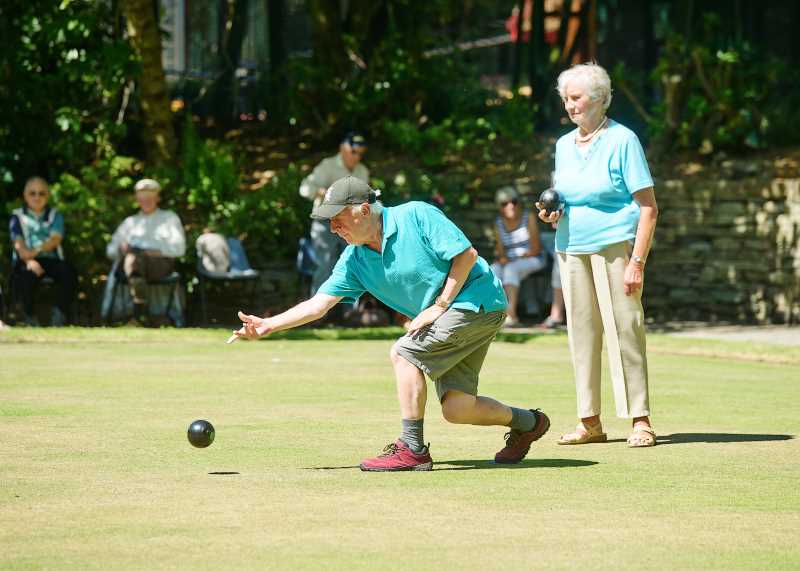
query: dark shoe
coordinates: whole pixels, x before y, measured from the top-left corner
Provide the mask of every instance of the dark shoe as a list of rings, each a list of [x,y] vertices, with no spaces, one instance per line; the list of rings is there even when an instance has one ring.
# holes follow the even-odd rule
[[[363,460],[360,465],[361,471],[375,471],[379,472],[394,471],[428,471],[432,470],[432,459],[427,445],[420,453],[415,453],[408,447],[406,443],[399,439],[394,443],[387,445],[379,456]]]
[[[154,315],[149,317],[149,326],[153,328],[158,328],[167,327],[171,325],[171,323],[168,317],[164,315]]]
[[[532,443],[542,437],[548,430],[550,426],[550,421],[546,414],[538,409],[532,411],[536,417],[536,423],[534,427],[531,431],[521,432],[514,430],[509,431],[505,436],[506,446],[495,455],[495,463],[512,464],[517,463],[524,459],[528,452]]]

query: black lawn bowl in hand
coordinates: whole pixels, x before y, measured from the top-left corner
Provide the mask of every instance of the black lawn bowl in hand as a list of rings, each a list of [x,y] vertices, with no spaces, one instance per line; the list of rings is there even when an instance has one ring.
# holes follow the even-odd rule
[[[211,423],[205,420],[196,420],[190,424],[187,435],[190,443],[194,446],[200,448],[204,448],[209,446],[213,443],[215,436],[215,430]]]
[[[540,194],[538,201],[547,214],[561,210],[564,207],[561,195],[556,191],[552,189],[547,189]]]

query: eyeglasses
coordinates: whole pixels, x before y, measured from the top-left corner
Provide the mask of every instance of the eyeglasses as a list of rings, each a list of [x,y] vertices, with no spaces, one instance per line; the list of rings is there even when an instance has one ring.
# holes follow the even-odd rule
[[[501,202],[501,206],[504,207],[508,205],[509,203],[515,205],[515,207],[518,203],[519,202],[518,199],[512,199],[512,200]]]
[[[365,154],[365,150],[360,150],[352,149],[352,147],[350,152],[354,155],[359,157],[363,157]]]
[[[42,190],[30,190],[26,192],[26,195],[33,197],[45,197],[48,195],[48,191]]]

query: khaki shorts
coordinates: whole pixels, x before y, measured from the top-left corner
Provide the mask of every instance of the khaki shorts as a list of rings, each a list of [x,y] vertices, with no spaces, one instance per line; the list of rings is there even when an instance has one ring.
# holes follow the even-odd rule
[[[398,354],[425,372],[435,384],[440,402],[447,390],[456,390],[473,395],[477,395],[479,374],[488,349],[496,334],[503,326],[506,315],[505,311],[496,311],[488,313],[456,309],[449,309],[433,323],[412,334],[406,334],[395,343],[394,348]]]

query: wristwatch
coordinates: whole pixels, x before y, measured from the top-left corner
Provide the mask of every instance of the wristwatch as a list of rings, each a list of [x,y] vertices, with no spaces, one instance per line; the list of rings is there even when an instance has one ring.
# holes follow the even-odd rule
[[[434,302],[434,305],[436,305],[444,309],[448,309],[451,303],[444,300],[441,296],[437,296]]]
[[[639,266],[644,266],[644,260],[641,256],[635,255],[631,255],[631,260],[635,263],[641,265]]]

